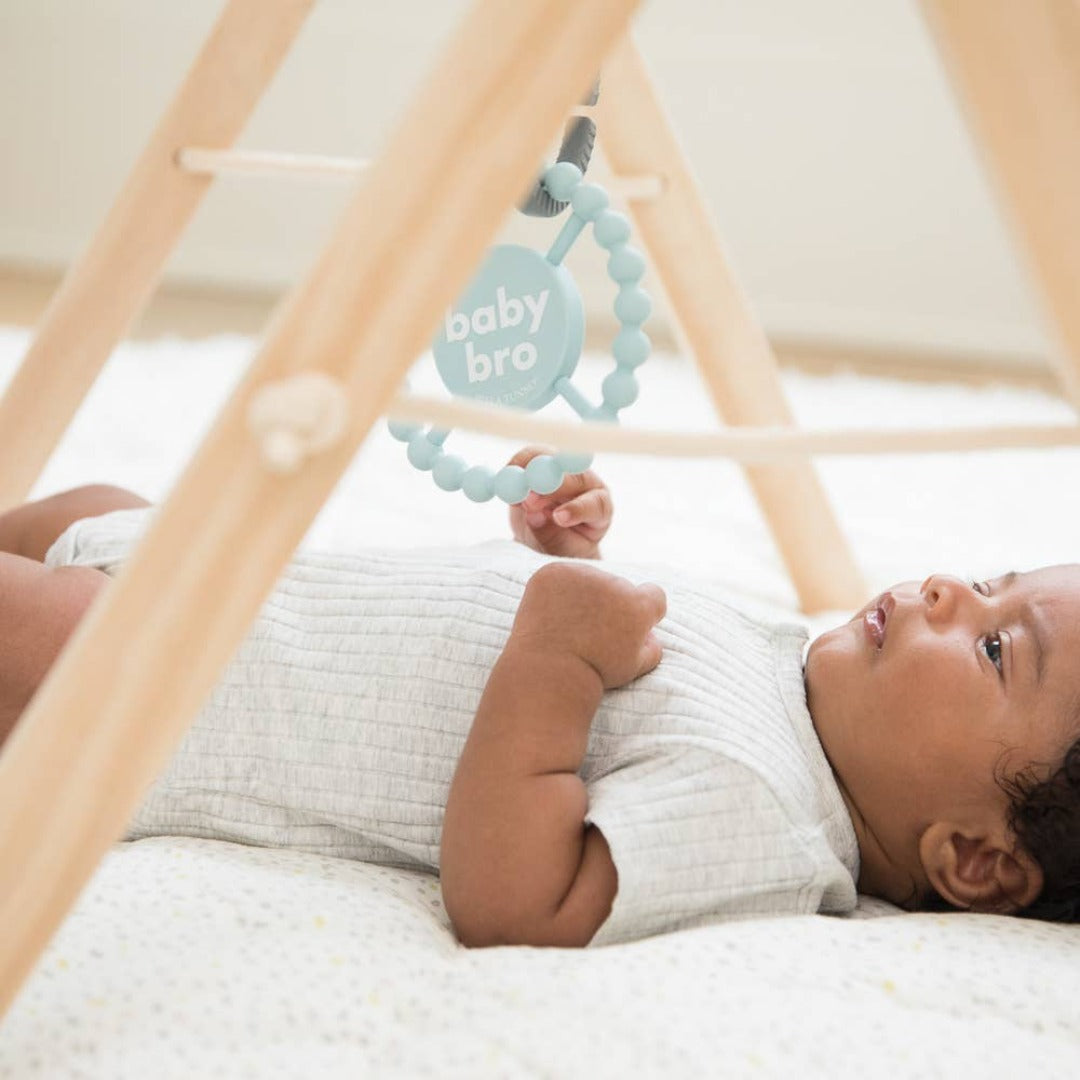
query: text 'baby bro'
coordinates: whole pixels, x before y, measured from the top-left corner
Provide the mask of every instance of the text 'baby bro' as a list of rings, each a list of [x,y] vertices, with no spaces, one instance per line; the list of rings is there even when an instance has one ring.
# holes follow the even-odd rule
[[[536,294],[524,294],[519,297],[507,297],[505,286],[497,286],[494,304],[478,306],[470,315],[449,309],[445,318],[445,332],[448,343],[465,341],[465,359],[469,383],[484,382],[494,374],[498,378],[504,375],[507,359],[517,371],[527,371],[535,365],[539,353],[533,341],[524,340],[509,348],[495,348],[490,355],[475,350],[470,336],[481,337],[501,329],[513,328],[525,323],[523,330],[531,337],[540,330],[550,290],[546,288]]]

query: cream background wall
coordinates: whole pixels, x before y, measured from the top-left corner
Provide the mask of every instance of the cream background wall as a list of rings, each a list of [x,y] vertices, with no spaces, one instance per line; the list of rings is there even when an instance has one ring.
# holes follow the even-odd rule
[[[770,333],[783,337],[886,347],[929,348],[1024,357],[1047,356],[1050,341],[913,0],[652,0],[638,17],[637,35],[720,225],[729,257]],[[61,266],[83,249],[219,10],[219,0],[4,0],[0,7],[0,261]],[[360,156],[376,152],[436,49],[467,6],[466,0],[322,0],[241,140],[243,146]],[[279,288],[308,267],[348,194],[345,186],[226,180],[213,189],[168,267],[173,279]],[[599,258],[587,250],[576,259],[589,307],[602,318],[612,302]],[[546,230],[512,225],[509,236],[546,235]]]

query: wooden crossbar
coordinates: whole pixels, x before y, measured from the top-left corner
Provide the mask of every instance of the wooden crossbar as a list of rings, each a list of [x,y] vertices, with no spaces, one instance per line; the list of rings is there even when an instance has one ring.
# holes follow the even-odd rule
[[[372,166],[370,160],[334,156],[247,150],[217,150],[187,146],[176,153],[178,166],[191,173],[218,176],[222,175],[354,181]],[[606,185],[615,196],[628,200],[656,198],[663,192],[664,177],[653,176],[615,176]]]
[[[432,424],[438,428],[460,428],[556,446],[564,449],[615,452],[675,457],[720,457],[744,464],[773,464],[819,456],[971,452],[1010,448],[1080,447],[1080,424],[1001,425],[983,426],[807,430],[789,426],[740,426],[712,432],[671,431],[634,429],[602,423],[554,420],[481,402],[442,399],[410,394],[397,394],[389,404],[389,415],[396,419]]]

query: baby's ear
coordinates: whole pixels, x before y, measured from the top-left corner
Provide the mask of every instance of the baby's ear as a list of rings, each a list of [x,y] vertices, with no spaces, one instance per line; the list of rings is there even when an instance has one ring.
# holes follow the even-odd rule
[[[956,908],[989,913],[1008,914],[1026,907],[1037,899],[1043,888],[1043,873],[1037,862],[1015,844],[1010,844],[1004,828],[977,831],[951,822],[936,822],[925,830],[919,841],[919,854],[923,869],[930,884],[941,897]]]

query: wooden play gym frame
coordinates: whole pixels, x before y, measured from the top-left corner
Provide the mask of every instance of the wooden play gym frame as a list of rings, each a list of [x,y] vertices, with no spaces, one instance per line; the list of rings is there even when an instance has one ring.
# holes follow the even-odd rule
[[[0,759],[0,1017],[154,778],[166,764],[315,517],[375,421],[387,413],[581,448],[734,457],[742,462],[806,611],[855,606],[865,600],[858,571],[807,456],[819,453],[893,452],[1080,443],[1078,426],[887,432],[801,432],[794,430],[769,345],[725,263],[714,224],[628,30],[638,0],[476,0],[357,190],[322,256],[272,317],[258,353],[119,576],[92,606],[26,710]],[[510,208],[527,188],[551,138],[602,68],[598,145],[613,170],[691,354],[696,358],[720,416],[737,429],[705,434],[647,433],[546,421],[481,405],[430,401],[396,393],[406,370],[429,342],[440,314],[460,292]],[[24,500],[99,372],[152,293],[168,255],[217,172],[358,170],[358,164],[230,150],[316,0],[229,0],[86,253],[70,267],[0,405],[0,511]],[[1080,4],[1077,0],[920,0],[971,119],[1058,338],[1063,393],[1080,406]],[[310,441],[299,469],[270,468],[267,439],[292,437],[288,408],[277,414],[281,430],[256,429],[251,417],[269,392],[278,403],[312,377],[337,410],[333,438]]]

